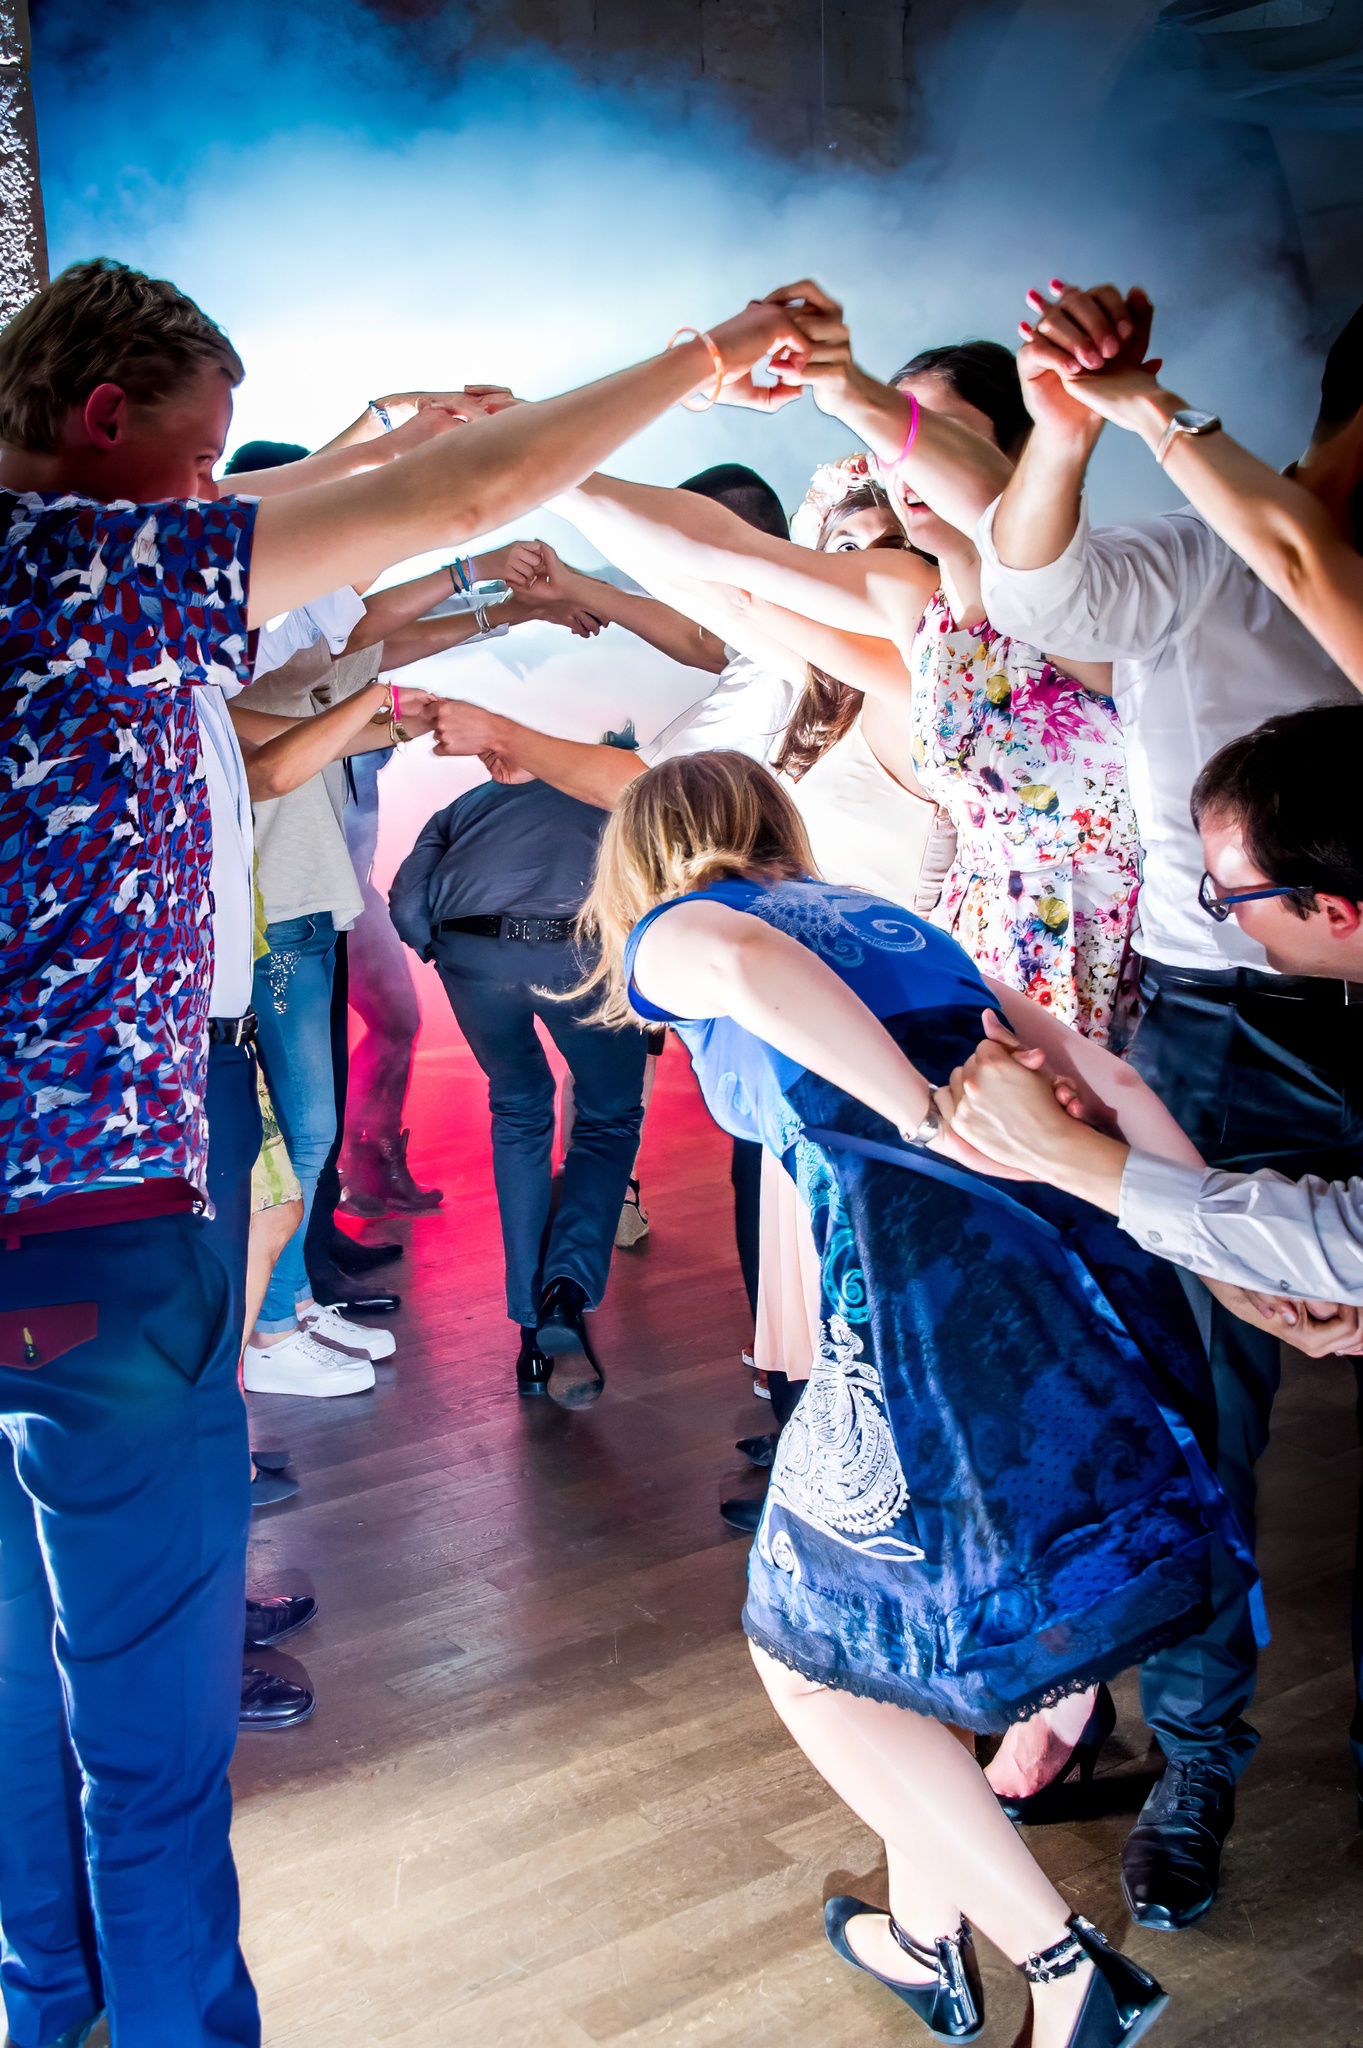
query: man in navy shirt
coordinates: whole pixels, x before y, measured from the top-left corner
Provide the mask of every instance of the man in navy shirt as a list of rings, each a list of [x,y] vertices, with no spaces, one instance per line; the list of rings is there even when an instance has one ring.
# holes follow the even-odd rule
[[[467,792],[429,821],[394,880],[389,902],[401,938],[436,965],[461,1029],[489,1081],[495,1179],[505,1254],[508,1316],[521,1330],[516,1379],[522,1396],[548,1394],[566,1408],[586,1407],[598,1398],[605,1379],[583,1319],[604,1294],[618,1217],[639,1143],[646,1044],[644,1032],[588,1022],[592,1002],[560,1000],[583,976],[573,932],[574,919],[590,891],[606,812],[517,770],[505,781],[490,781]],[[550,1221],[555,1085],[535,1027],[542,1020],[573,1074],[576,1110],[557,1210]]]

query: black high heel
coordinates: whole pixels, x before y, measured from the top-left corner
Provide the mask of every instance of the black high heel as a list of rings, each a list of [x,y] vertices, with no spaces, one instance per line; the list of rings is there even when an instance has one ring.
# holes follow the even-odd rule
[[[1128,2048],[1144,2036],[1168,2004],[1168,1995],[1154,1978],[1110,1946],[1099,1930],[1077,1914],[1069,1919],[1067,1936],[1047,1950],[1029,1955],[1021,1967],[1029,1983],[1044,1984],[1073,1973],[1085,1959],[1094,1963],[1094,1972],[1066,2048]]]
[[[931,1949],[918,1944],[901,1929],[892,1914],[888,1916],[891,1935],[905,1954],[923,1968],[936,1971],[936,1983],[910,1985],[888,1978],[865,1963],[852,1950],[845,1933],[848,1922],[858,1916],[878,1914],[879,1909],[844,1894],[829,1899],[825,1906],[825,1931],[831,1945],[842,1958],[886,1985],[921,2018],[937,2039],[955,2042],[972,2041],[982,2029],[984,2016],[982,1983],[970,1929],[963,1919],[955,1936],[939,1936]]]
[[[1056,1778],[1029,1796],[997,1795],[1000,1806],[1009,1819],[1021,1824],[1040,1825],[1083,1817],[1074,1800],[1058,1798],[1060,1789],[1077,1769],[1082,1794],[1087,1795],[1090,1790],[1096,1764],[1102,1749],[1115,1730],[1117,1719],[1115,1706],[1107,1686],[1100,1683],[1092,1711],[1070,1756]]]

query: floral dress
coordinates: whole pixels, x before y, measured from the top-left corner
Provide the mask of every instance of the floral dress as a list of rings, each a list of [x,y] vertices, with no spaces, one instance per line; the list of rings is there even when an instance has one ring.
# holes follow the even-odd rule
[[[1248,1551],[1196,1441],[1215,1413],[1206,1359],[1175,1269],[1137,1246],[1110,1217],[1038,1182],[1003,1185],[906,1146],[891,1125],[847,1093],[794,1063],[728,1017],[676,1019],[648,1002],[630,982],[637,1014],[674,1025],[689,1050],[708,1109],[730,1135],[760,1140],[794,1179],[810,1212],[819,1262],[818,1338],[810,1381],[780,1439],[750,1566],[744,1628],[760,1646],[812,1679],[980,1731],[1001,1730],[1032,1708],[1111,1675],[1202,1625],[1213,1528],[1227,1538],[1249,1574]],[[735,879],[696,893],[769,922],[813,952],[862,999],[931,1082],[941,1082],[979,1043],[988,992],[962,948],[927,922],[866,892],[806,879],[766,886]],[[630,977],[640,937],[670,902],[638,924],[625,950]]]
[[[1035,649],[999,634],[988,624],[957,629],[940,591],[927,606],[911,651],[913,752],[920,785],[949,813],[958,833],[957,854],[933,920],[952,933],[984,972],[1053,1010],[1060,1019],[1101,1043],[1109,1041],[1118,1012],[1122,967],[1138,886],[1138,836],[1127,783],[1123,737],[1112,699],[1083,688]]]

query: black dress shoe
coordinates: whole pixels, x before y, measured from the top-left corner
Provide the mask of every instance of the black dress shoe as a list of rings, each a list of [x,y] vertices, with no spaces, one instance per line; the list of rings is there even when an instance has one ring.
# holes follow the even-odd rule
[[[757,1468],[766,1469],[772,1465],[780,1433],[752,1435],[736,1441],[735,1448]]]
[[[733,1498],[721,1501],[719,1510],[721,1518],[726,1525],[737,1532],[751,1536],[755,1533],[760,1522],[764,1506],[764,1499]]]
[[[297,1725],[309,1717],[315,1707],[315,1695],[308,1687],[297,1684],[249,1664],[243,1664],[239,1725],[244,1729],[269,1730]]]
[[[344,1273],[330,1259],[311,1262],[308,1269],[316,1300],[324,1306],[338,1307],[344,1312],[378,1315],[393,1314],[401,1305],[401,1297],[397,1293],[378,1290]]]
[[[257,1468],[249,1485],[251,1511],[287,1500],[297,1495],[300,1490],[299,1480],[286,1472]]]
[[[399,1242],[361,1243],[334,1226],[326,1249],[328,1258],[342,1273],[353,1276],[366,1274],[403,1256],[405,1247]]]
[[[317,1601],[310,1595],[270,1596],[258,1602],[247,1598],[244,1643],[245,1648],[265,1649],[272,1647],[307,1626],[317,1614]]]
[[[561,1276],[546,1285],[540,1301],[536,1332],[536,1342],[552,1363],[547,1393],[557,1404],[569,1409],[579,1409],[595,1404],[605,1386],[605,1374],[596,1355],[585,1325],[586,1293],[577,1282]]]
[[[540,1398],[547,1395],[554,1362],[539,1348],[536,1330],[532,1327],[520,1326],[521,1343],[516,1365],[517,1392],[523,1398]]]
[[[1172,1760],[1148,1798],[1122,1851],[1121,1892],[1133,1920],[1139,1925],[1162,1931],[1178,1931],[1191,1925],[1206,1913],[1216,1897],[1221,1853],[1234,1818],[1234,1783],[1229,1773],[1218,1765],[1198,1760]]]

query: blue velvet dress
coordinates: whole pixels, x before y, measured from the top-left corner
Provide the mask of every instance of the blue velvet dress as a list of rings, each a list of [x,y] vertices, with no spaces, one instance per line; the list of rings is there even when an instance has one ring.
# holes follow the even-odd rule
[[[1241,1535],[1197,1445],[1215,1411],[1205,1356],[1174,1268],[1144,1252],[1098,1210],[1049,1188],[975,1176],[905,1143],[882,1117],[727,1019],[678,1020],[647,1003],[630,984],[639,1015],[674,1024],[689,1049],[708,1108],[726,1132],[766,1144],[791,1172],[810,1211],[822,1270],[820,1339],[810,1381],[780,1441],[750,1566],[744,1628],[764,1650],[813,1679],[986,1733],[1124,1668],[1205,1622],[1210,1544],[1219,1536],[1253,1573]],[[859,995],[930,1082],[941,1083],[980,1041],[989,994],[971,960],[949,935],[862,891],[805,881],[719,883],[698,894],[755,915],[807,945]],[[640,937],[665,904],[639,923],[626,950],[629,975]]]

